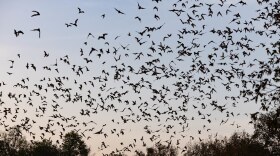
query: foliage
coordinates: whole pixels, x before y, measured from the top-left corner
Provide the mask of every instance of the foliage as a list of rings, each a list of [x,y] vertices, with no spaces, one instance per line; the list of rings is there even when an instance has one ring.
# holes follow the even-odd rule
[[[57,146],[52,144],[52,141],[51,140],[47,140],[45,139],[41,141],[37,141],[33,143],[32,148],[32,155],[35,156],[58,156],[60,152]]]
[[[206,142],[201,142],[193,144],[190,144],[187,149],[187,152],[183,155],[188,156],[193,156],[198,155],[198,156],[215,155],[220,155],[225,152],[224,151],[225,141],[226,139],[221,140],[217,139],[213,140],[209,140]]]
[[[128,156],[122,153],[110,153],[109,156]]]
[[[280,124],[279,120],[280,112],[280,107],[274,111],[264,114],[260,114],[254,122],[254,126],[255,130],[252,136],[245,132],[238,133],[236,132],[228,138],[226,137],[222,139],[210,139],[187,145],[182,153],[185,156],[225,156],[223,155],[232,156],[246,156],[248,155],[261,156],[280,155],[280,151],[279,147],[280,143]],[[61,156],[87,156],[90,150],[82,139],[81,135],[74,131],[65,134],[62,145],[58,147],[49,140],[36,141],[29,143],[22,134],[20,127],[13,127],[7,130],[8,132],[0,134],[0,152],[2,156],[46,156],[50,155],[55,156],[63,155]],[[165,145],[158,143],[152,147],[148,147],[145,154],[143,151],[135,151],[136,156],[178,156],[178,150],[170,144]],[[120,153],[112,153],[111,155],[122,156],[126,154]]]
[[[142,151],[140,151],[136,150],[135,152],[135,156],[145,156],[145,153]]]
[[[8,130],[8,133],[1,133],[1,139],[0,143],[1,145],[0,149],[1,155],[7,155],[7,156],[11,155],[18,156],[22,156],[29,155],[30,149],[29,144],[26,139],[22,134],[20,128],[21,127],[13,127]]]
[[[254,127],[255,129],[253,137],[263,144],[275,154],[278,155],[280,155],[280,121],[279,123],[280,117],[279,119],[280,113],[280,107],[275,111],[273,111],[266,114],[261,114],[258,119],[254,123]]]
[[[188,156],[225,156],[223,155],[232,156],[244,156],[251,155],[258,156],[271,155],[268,153],[270,153],[268,149],[266,149],[263,145],[252,138],[251,137],[248,133],[244,132],[240,133],[234,133],[228,140],[225,136],[225,138],[220,140],[219,139],[211,140],[211,139],[205,142],[200,142],[189,146],[187,152],[183,155]]]
[[[176,148],[170,145],[164,145],[160,143],[159,143],[154,146],[156,147],[151,147],[147,148],[147,156],[177,156],[178,154],[178,152]],[[141,154],[139,151],[140,156],[142,154],[143,156],[143,151]]]
[[[79,155],[82,156],[86,156],[88,155],[90,150],[89,149],[84,142],[79,134],[73,131],[70,132],[65,135],[64,138],[61,148],[60,148],[53,144],[51,140],[47,140],[45,139],[41,141],[36,141],[29,143],[21,133],[21,131],[19,127],[13,127],[6,133],[2,132],[0,135],[0,150],[1,156],[62,156],[75,156]]]
[[[78,132],[72,131],[68,133],[64,136],[62,147],[62,154],[66,156],[75,156],[77,155],[86,156],[88,155],[90,150],[82,139],[82,136],[77,133]]]
[[[269,153],[268,149],[266,149],[263,145],[252,138],[248,133],[244,132],[240,133],[235,133],[231,136],[229,140],[226,144],[225,149],[225,153],[231,153],[229,154],[233,156],[246,155],[250,155],[261,156],[268,155]]]

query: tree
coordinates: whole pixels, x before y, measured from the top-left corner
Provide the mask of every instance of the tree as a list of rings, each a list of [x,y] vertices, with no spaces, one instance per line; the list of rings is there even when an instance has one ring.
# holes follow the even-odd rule
[[[32,151],[32,155],[35,156],[58,156],[60,151],[59,150],[57,146],[52,144],[52,141],[51,140],[47,140],[45,139],[41,141],[37,141],[33,143],[31,151]]]
[[[72,131],[68,133],[64,136],[64,137],[62,145],[62,155],[69,156],[75,156],[79,155],[82,156],[86,156],[88,155],[90,150],[82,139],[82,136],[77,133],[78,132]]]
[[[127,156],[125,154],[121,153],[113,153],[113,152],[108,155],[110,156]]]
[[[151,147],[147,148],[147,156],[177,156],[178,154],[178,153],[177,149],[170,145],[167,146],[160,143],[159,143],[154,146],[156,147]]]
[[[244,132],[240,133],[234,133],[228,140],[226,137],[223,139],[208,140],[205,142],[201,142],[194,144],[189,145],[187,152],[183,155],[188,156],[225,156],[223,155],[232,156],[245,156],[249,155],[260,156],[266,156],[271,155],[269,150],[265,148],[265,146],[252,138],[248,133]]]
[[[201,142],[189,144],[187,147],[187,150],[184,156],[209,156],[207,155],[214,156],[219,156],[223,154],[224,153],[224,149],[226,141],[226,138],[222,139],[216,139],[214,140],[210,139],[205,142]]]
[[[156,154],[156,150],[152,147],[148,148],[147,149],[147,156],[155,156]]]
[[[263,144],[275,154],[278,155],[280,155],[280,125],[279,121],[280,113],[280,106],[276,111],[272,111],[266,114],[261,114],[258,119],[254,121],[254,127],[255,129],[253,137]]]
[[[136,153],[135,156],[145,156],[145,153],[141,151],[136,150],[135,153]]]
[[[225,152],[225,154],[232,156],[236,156],[245,155],[243,156],[250,155],[259,156],[270,155],[270,154],[269,150],[265,148],[265,146],[256,140],[252,138],[249,134],[245,132],[240,132],[242,133],[235,133],[231,136],[226,144],[224,152]]]
[[[10,156],[10,155],[17,156],[26,156],[30,155],[30,145],[27,141],[25,137],[22,135],[21,131],[20,126],[15,126],[17,127],[11,127],[8,131],[8,133],[1,133],[0,139],[1,137],[0,145],[1,145],[0,149],[1,155],[5,155]]]
[[[4,156],[14,155],[12,154],[17,152],[13,149],[11,148],[10,148],[9,144],[10,143],[5,140],[0,140],[0,153]]]

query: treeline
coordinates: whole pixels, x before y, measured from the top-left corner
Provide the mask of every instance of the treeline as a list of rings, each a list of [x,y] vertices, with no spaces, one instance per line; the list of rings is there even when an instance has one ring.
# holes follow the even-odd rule
[[[180,155],[187,156],[280,156],[280,109],[277,110],[266,114],[261,114],[259,113],[253,116],[252,122],[254,125],[254,133],[251,135],[245,132],[234,133],[229,137],[225,137],[220,139],[216,138],[210,138],[207,140],[194,143],[189,143],[181,149],[177,147],[170,145],[157,144],[152,147],[146,148],[146,151],[135,151],[134,156],[176,156]],[[61,145],[59,146],[50,140],[45,139],[41,141],[34,141],[28,142],[22,134],[19,127],[13,127],[6,133],[0,133],[0,155],[3,156],[88,156],[90,152],[90,148],[84,142],[81,135],[74,131],[72,131],[64,135]],[[126,156],[122,153],[112,153],[108,156]]]
[[[34,141],[28,142],[24,136],[22,135],[19,127],[13,127],[7,132],[9,133],[1,133],[0,142],[0,155],[3,156],[76,156],[80,155],[81,156],[85,156],[89,155],[90,150],[82,139],[82,136],[77,133],[78,132],[72,131],[64,135],[63,141],[60,147],[59,147],[50,140],[44,139],[41,141]]]

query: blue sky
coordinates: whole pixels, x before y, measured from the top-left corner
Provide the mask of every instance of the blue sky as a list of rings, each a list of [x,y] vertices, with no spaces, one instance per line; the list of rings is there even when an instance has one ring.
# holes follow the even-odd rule
[[[34,84],[40,84],[47,88],[47,84],[56,82],[54,78],[68,76],[70,81],[64,81],[63,87],[72,88],[71,95],[78,93],[86,99],[89,89],[91,96],[97,99],[93,107],[97,106],[99,102],[98,92],[103,99],[115,91],[124,92],[128,90],[128,94],[123,97],[121,103],[116,100],[107,100],[105,105],[114,104],[119,109],[117,113],[113,111],[101,111],[88,117],[80,115],[81,109],[91,110],[84,101],[76,103],[68,103],[62,98],[57,99],[53,96],[58,92],[49,89],[47,93],[41,91],[48,103],[46,114],[37,111],[43,100],[32,95],[33,107],[26,105],[27,99],[22,99],[22,102],[15,104],[15,101],[4,96],[1,100],[15,105],[2,105],[1,111],[6,107],[25,109],[28,110],[28,114],[21,113],[15,122],[11,122],[12,115],[4,122],[13,125],[28,117],[38,122],[32,126],[32,131],[36,132],[38,140],[41,132],[38,126],[45,126],[50,116],[54,113],[51,108],[52,100],[56,100],[59,104],[59,112],[67,117],[76,116],[77,121],[81,123],[92,120],[98,124],[93,124],[86,128],[80,124],[76,128],[82,131],[90,127],[94,128],[93,132],[85,132],[86,136],[94,138],[86,141],[92,146],[93,153],[108,152],[117,148],[121,149],[130,144],[137,138],[137,145],[134,149],[142,149],[140,138],[144,136],[148,146],[155,143],[148,140],[152,135],[147,135],[144,128],[148,124],[153,131],[161,129],[156,135],[160,135],[159,140],[163,142],[173,136],[173,144],[179,139],[183,148],[185,142],[189,141],[190,136],[197,136],[194,138],[207,138],[210,134],[229,135],[236,130],[239,131],[244,129],[252,133],[252,125],[248,125],[249,119],[246,114],[257,112],[260,105],[251,102],[245,103],[241,100],[236,103],[237,107],[232,106],[233,101],[225,100],[224,96],[239,96],[239,89],[232,87],[232,91],[226,91],[221,83],[226,83],[225,79],[201,86],[201,90],[209,91],[209,87],[214,87],[217,91],[210,100],[204,97],[199,100],[195,100],[202,95],[191,89],[199,81],[199,77],[210,78],[210,73],[215,74],[216,66],[227,70],[232,69],[229,65],[222,67],[217,64],[222,62],[233,63],[230,59],[221,60],[217,58],[209,74],[204,74],[197,72],[192,74],[195,80],[189,84],[191,87],[181,93],[190,97],[187,113],[178,111],[178,107],[182,105],[182,99],[175,100],[172,92],[176,92],[175,82],[187,82],[177,77],[164,78],[157,80],[151,75],[132,74],[125,70],[123,80],[130,76],[129,82],[134,83],[140,81],[142,77],[146,80],[151,82],[152,88],[159,89],[164,85],[171,89],[171,93],[166,95],[170,102],[168,106],[160,102],[155,102],[151,100],[153,93],[148,88],[142,87],[140,94],[134,93],[131,87],[113,79],[114,70],[113,65],[122,68],[122,64],[129,65],[136,69],[154,59],[160,58],[159,66],[164,65],[168,67],[173,62],[172,66],[182,72],[189,71],[193,57],[183,57],[184,61],[176,61],[178,41],[185,43],[186,47],[191,47],[193,42],[202,45],[192,50],[201,52],[199,59],[204,63],[208,63],[208,55],[215,52],[220,57],[224,51],[220,50],[216,52],[212,48],[219,47],[219,43],[225,39],[209,31],[213,29],[225,30],[227,26],[232,29],[245,28],[244,24],[238,25],[230,22],[235,13],[240,13],[242,18],[238,19],[243,23],[250,20],[258,14],[255,10],[262,9],[253,1],[246,1],[248,5],[242,7],[236,4],[238,1],[227,1],[222,8],[218,5],[219,1],[212,0],[208,2],[213,4],[213,18],[207,17],[201,22],[196,21],[194,28],[188,25],[182,25],[179,19],[186,21],[189,14],[194,17],[192,9],[188,9],[179,17],[169,11],[177,1],[166,1],[158,3],[146,0],[134,1],[130,0],[92,1],[53,1],[0,1],[0,17],[2,21],[0,27],[0,64],[1,80],[8,84],[2,87],[3,95],[7,95],[9,92],[29,95],[32,90],[38,90]],[[179,121],[171,121],[165,122],[170,115],[161,115],[161,122],[154,118],[152,122],[145,121],[144,117],[139,123],[121,123],[121,116],[131,115],[127,118],[136,119],[141,113],[138,107],[145,101],[149,103],[146,112],[156,115],[152,109],[157,108],[162,112],[171,108],[190,119],[194,116],[195,120],[188,120],[189,126],[185,132],[177,133],[183,129]],[[247,36],[255,42],[250,43],[255,46],[261,43],[267,44],[278,37],[269,38],[261,37],[253,33],[246,33],[233,34],[233,40],[238,41],[243,37]],[[248,64],[255,58],[267,59],[262,48],[257,49],[254,54],[246,58],[242,57],[242,50],[237,50],[235,46],[229,46],[233,53],[240,53],[240,59],[237,64],[246,60]],[[174,53],[160,53],[158,49],[156,53],[152,53],[149,49],[153,41],[157,45],[162,44],[170,46]],[[226,105],[226,111],[233,112],[236,116],[228,118],[225,112],[221,113],[209,106],[212,100],[217,100],[219,105]],[[90,57],[88,54],[92,47],[98,50],[102,49],[107,50],[119,49],[116,55],[110,54],[104,55],[99,59],[95,51]],[[190,30],[202,30],[203,35],[186,34],[183,39],[178,39],[177,34],[183,29]],[[143,31],[147,27],[158,27],[162,25],[162,29],[150,33],[152,37],[140,36],[137,32]],[[91,70],[78,77],[71,69],[72,65],[87,67]],[[104,90],[100,91],[105,82],[99,82],[92,77],[105,76],[102,70],[109,72],[108,81]],[[13,86],[29,76],[30,81],[25,84],[30,86],[28,90],[18,88]],[[197,116],[198,110],[206,114],[211,113],[211,124]],[[104,132],[110,134],[105,140],[103,135],[91,134],[104,127]],[[263,21],[255,22],[252,27],[257,30],[263,30]],[[126,135],[118,137],[110,132],[114,129],[119,132],[123,128]],[[198,13],[207,13],[209,8],[205,4],[198,9]],[[23,35],[15,38],[14,29],[24,31]],[[111,146],[103,150],[98,149],[103,141]],[[66,27],[65,23],[73,22],[78,19],[77,26]],[[230,4],[234,4],[238,7],[232,7],[229,14],[225,15],[226,9]],[[64,59],[67,54],[71,65],[64,64],[60,59]],[[24,67],[28,64],[33,64],[37,67],[37,71]],[[169,125],[175,126],[171,131],[176,133],[167,133],[165,128]],[[134,53],[141,53],[145,55],[139,60],[135,59]],[[135,37],[142,38],[141,41],[146,42],[141,46],[136,42]],[[38,33],[30,30],[41,28],[41,39],[38,38]],[[40,11],[40,16],[31,17],[33,10]],[[97,40],[104,33],[108,33],[105,40]],[[57,134],[61,129],[57,124],[53,128]],[[123,11],[125,15],[116,14],[115,8]],[[189,7],[200,2],[191,1],[186,5]],[[84,62],[85,57],[94,61],[88,64]],[[208,106],[205,110],[200,109],[202,102]],[[52,71],[43,70],[44,65],[51,67]],[[147,9],[137,10],[137,3]],[[226,124],[220,125],[221,120],[230,119]],[[255,68],[248,68],[243,71],[250,73]],[[222,17],[215,16],[219,10],[223,13]],[[203,124],[212,130],[207,133],[203,126]],[[137,16],[141,17],[141,23],[133,18]],[[11,63],[7,60],[14,60],[14,66],[10,69]],[[94,81],[94,87],[87,85],[90,81]],[[39,81],[44,78],[51,78],[51,81]],[[86,13],[78,14],[78,7]],[[79,84],[83,84],[83,90],[78,90]],[[44,57],[44,50],[48,53],[50,57]],[[173,34],[170,38],[162,39],[169,34]],[[84,50],[84,55],[80,56],[80,49]],[[124,104],[125,100],[131,101],[129,105]],[[202,129],[202,134],[198,136],[197,131]],[[121,57],[121,61],[114,61],[117,57]],[[155,14],[159,16],[160,20],[154,18]],[[235,82],[240,83],[240,79],[234,79]],[[44,116],[39,118],[35,115],[40,114]],[[136,105],[132,106],[132,101],[136,101]],[[154,6],[158,7],[159,11],[155,11]],[[58,61],[58,66],[51,66]],[[208,45],[212,39],[215,43]],[[147,54],[151,54],[152,58],[148,58]],[[134,112],[128,111],[129,106]],[[127,46],[127,49],[122,49],[122,46]],[[13,72],[12,76],[6,73]],[[94,37],[88,36],[90,32]],[[100,17],[105,13],[105,18]],[[20,59],[16,55],[20,53]],[[243,126],[237,129],[237,125]],[[59,138],[56,134],[53,138]],[[59,69],[59,73],[54,71]],[[194,109],[195,105],[199,109]],[[124,141],[124,145],[119,144]],[[54,122],[63,122],[58,120]],[[205,29],[201,28],[205,25]]]

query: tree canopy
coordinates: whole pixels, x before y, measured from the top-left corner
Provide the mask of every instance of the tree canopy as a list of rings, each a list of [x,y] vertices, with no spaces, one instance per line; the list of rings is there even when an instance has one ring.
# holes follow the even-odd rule
[[[44,139],[40,141],[36,141],[28,142],[25,137],[21,134],[21,130],[16,127],[9,130],[8,133],[2,132],[0,136],[0,150],[1,156],[56,156],[88,156],[90,151],[90,150],[84,142],[79,134],[73,131],[70,132],[65,134],[64,137],[63,142],[61,146],[56,145],[58,144],[53,144],[52,140],[46,139]]]
[[[63,155],[68,156],[74,156],[78,155],[83,156],[87,156],[90,150],[82,139],[82,136],[77,133],[78,132],[72,131],[68,133],[64,136],[64,137],[62,145],[62,151]]]

